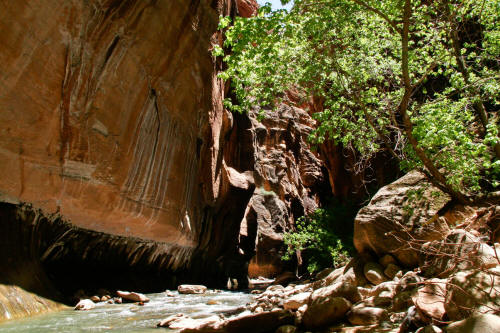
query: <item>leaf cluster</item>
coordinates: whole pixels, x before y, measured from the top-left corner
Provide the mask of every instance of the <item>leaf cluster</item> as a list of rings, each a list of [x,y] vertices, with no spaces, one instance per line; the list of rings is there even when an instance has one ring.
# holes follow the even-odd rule
[[[311,136],[311,142],[319,144],[328,139],[358,152],[367,159],[381,150],[389,150],[405,170],[418,168],[427,172],[452,193],[462,193],[469,197],[493,190],[498,186],[500,163],[494,149],[499,148],[498,121],[500,82],[500,0],[439,0],[435,1],[399,0],[296,0],[292,11],[271,11],[269,6],[262,7],[258,15],[252,18],[221,19],[221,28],[226,30],[225,47],[229,52],[217,48],[215,55],[224,57],[227,68],[219,77],[231,81],[234,97],[225,101],[225,106],[233,111],[244,112],[253,108],[272,109],[282,102],[286,91],[291,89],[298,90],[302,96],[316,96],[321,102],[321,111],[313,114],[319,125]]]

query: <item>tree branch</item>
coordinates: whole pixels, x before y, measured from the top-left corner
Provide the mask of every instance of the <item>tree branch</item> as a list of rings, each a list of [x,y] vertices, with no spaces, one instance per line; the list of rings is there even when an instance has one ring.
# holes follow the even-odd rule
[[[361,6],[378,15],[382,18],[397,32],[401,34],[401,29],[398,28],[397,24],[381,11],[380,10],[369,5],[365,2],[361,0],[352,0],[356,3]]]

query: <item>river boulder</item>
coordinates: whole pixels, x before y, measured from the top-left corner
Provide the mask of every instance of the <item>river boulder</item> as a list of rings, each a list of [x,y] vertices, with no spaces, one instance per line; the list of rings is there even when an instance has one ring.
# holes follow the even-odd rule
[[[92,300],[88,299],[83,299],[78,302],[74,309],[77,310],[84,310],[82,311],[89,310],[95,308],[95,304]]]
[[[342,297],[319,296],[312,299],[310,304],[302,317],[302,321],[305,327],[312,330],[316,329],[320,329],[342,319],[351,307],[351,303],[346,299]]]
[[[187,284],[183,285],[179,285],[177,289],[180,294],[202,294],[206,292],[207,288],[206,286],[200,285],[190,285]]]
[[[144,302],[149,302],[149,298],[147,297],[143,294],[134,292],[122,291],[117,291],[116,294],[124,300],[130,301],[133,302],[141,302],[146,303]]]

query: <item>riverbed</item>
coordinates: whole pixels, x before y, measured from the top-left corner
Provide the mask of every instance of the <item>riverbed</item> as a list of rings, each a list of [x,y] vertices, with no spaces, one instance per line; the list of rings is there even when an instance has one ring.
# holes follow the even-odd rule
[[[173,296],[168,296],[166,292],[147,295],[151,300],[143,306],[133,303],[117,304],[97,303],[95,309],[87,311],[76,311],[70,308],[53,313],[17,320],[10,321],[0,324],[0,332],[19,332],[30,333],[61,332],[175,332],[175,331],[163,328],[156,328],[156,324],[162,319],[172,314],[183,313],[193,318],[201,318],[242,306],[251,301],[251,295],[247,293],[223,291],[219,292],[209,291],[201,295],[182,295],[172,291]]]

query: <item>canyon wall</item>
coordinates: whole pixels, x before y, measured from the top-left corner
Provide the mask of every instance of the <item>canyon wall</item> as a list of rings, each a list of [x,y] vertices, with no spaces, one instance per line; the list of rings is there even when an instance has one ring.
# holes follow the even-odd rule
[[[344,172],[342,151],[321,148],[322,154],[312,152],[306,139],[316,124],[309,114],[313,107],[296,108],[285,104],[259,122],[256,110],[247,115],[232,114],[225,110],[222,102],[229,88],[216,76],[223,68],[222,59],[211,56],[213,45],[222,45],[224,35],[216,29],[220,15],[254,15],[258,6],[254,0],[133,0],[47,1],[24,0],[1,3],[0,11],[0,186],[2,245],[9,254],[0,260],[4,273],[0,283],[13,283],[41,294],[54,295],[52,283],[66,296],[78,288],[117,287],[148,291],[177,286],[179,282],[199,282],[221,287],[230,276],[245,286],[247,274],[274,276],[282,271],[282,232],[292,230],[295,219],[321,206],[327,196],[346,197],[357,184]]]
[[[224,85],[216,76],[222,61],[211,56],[212,45],[223,43],[217,28],[219,15],[255,14],[256,5],[253,1],[205,0],[183,1],[179,0],[121,1],[106,0],[78,1],[51,0],[47,1],[26,0],[2,3],[0,13],[0,83],[0,200],[16,204],[26,201],[43,210],[45,215],[56,214],[70,222],[73,232],[91,232],[105,244],[108,235],[164,245],[165,253],[155,252],[155,256],[168,255],[171,248],[182,249],[164,270],[181,271],[198,264],[198,277],[194,271],[192,279],[199,279],[205,266],[216,274],[226,274],[223,257],[235,253],[240,221],[253,190],[251,173],[237,172],[223,158],[222,150],[229,124],[223,107]],[[123,242],[121,251],[129,257],[132,250]],[[58,242],[72,242],[64,232]],[[13,221],[21,223],[22,219],[3,219],[3,224]]]

